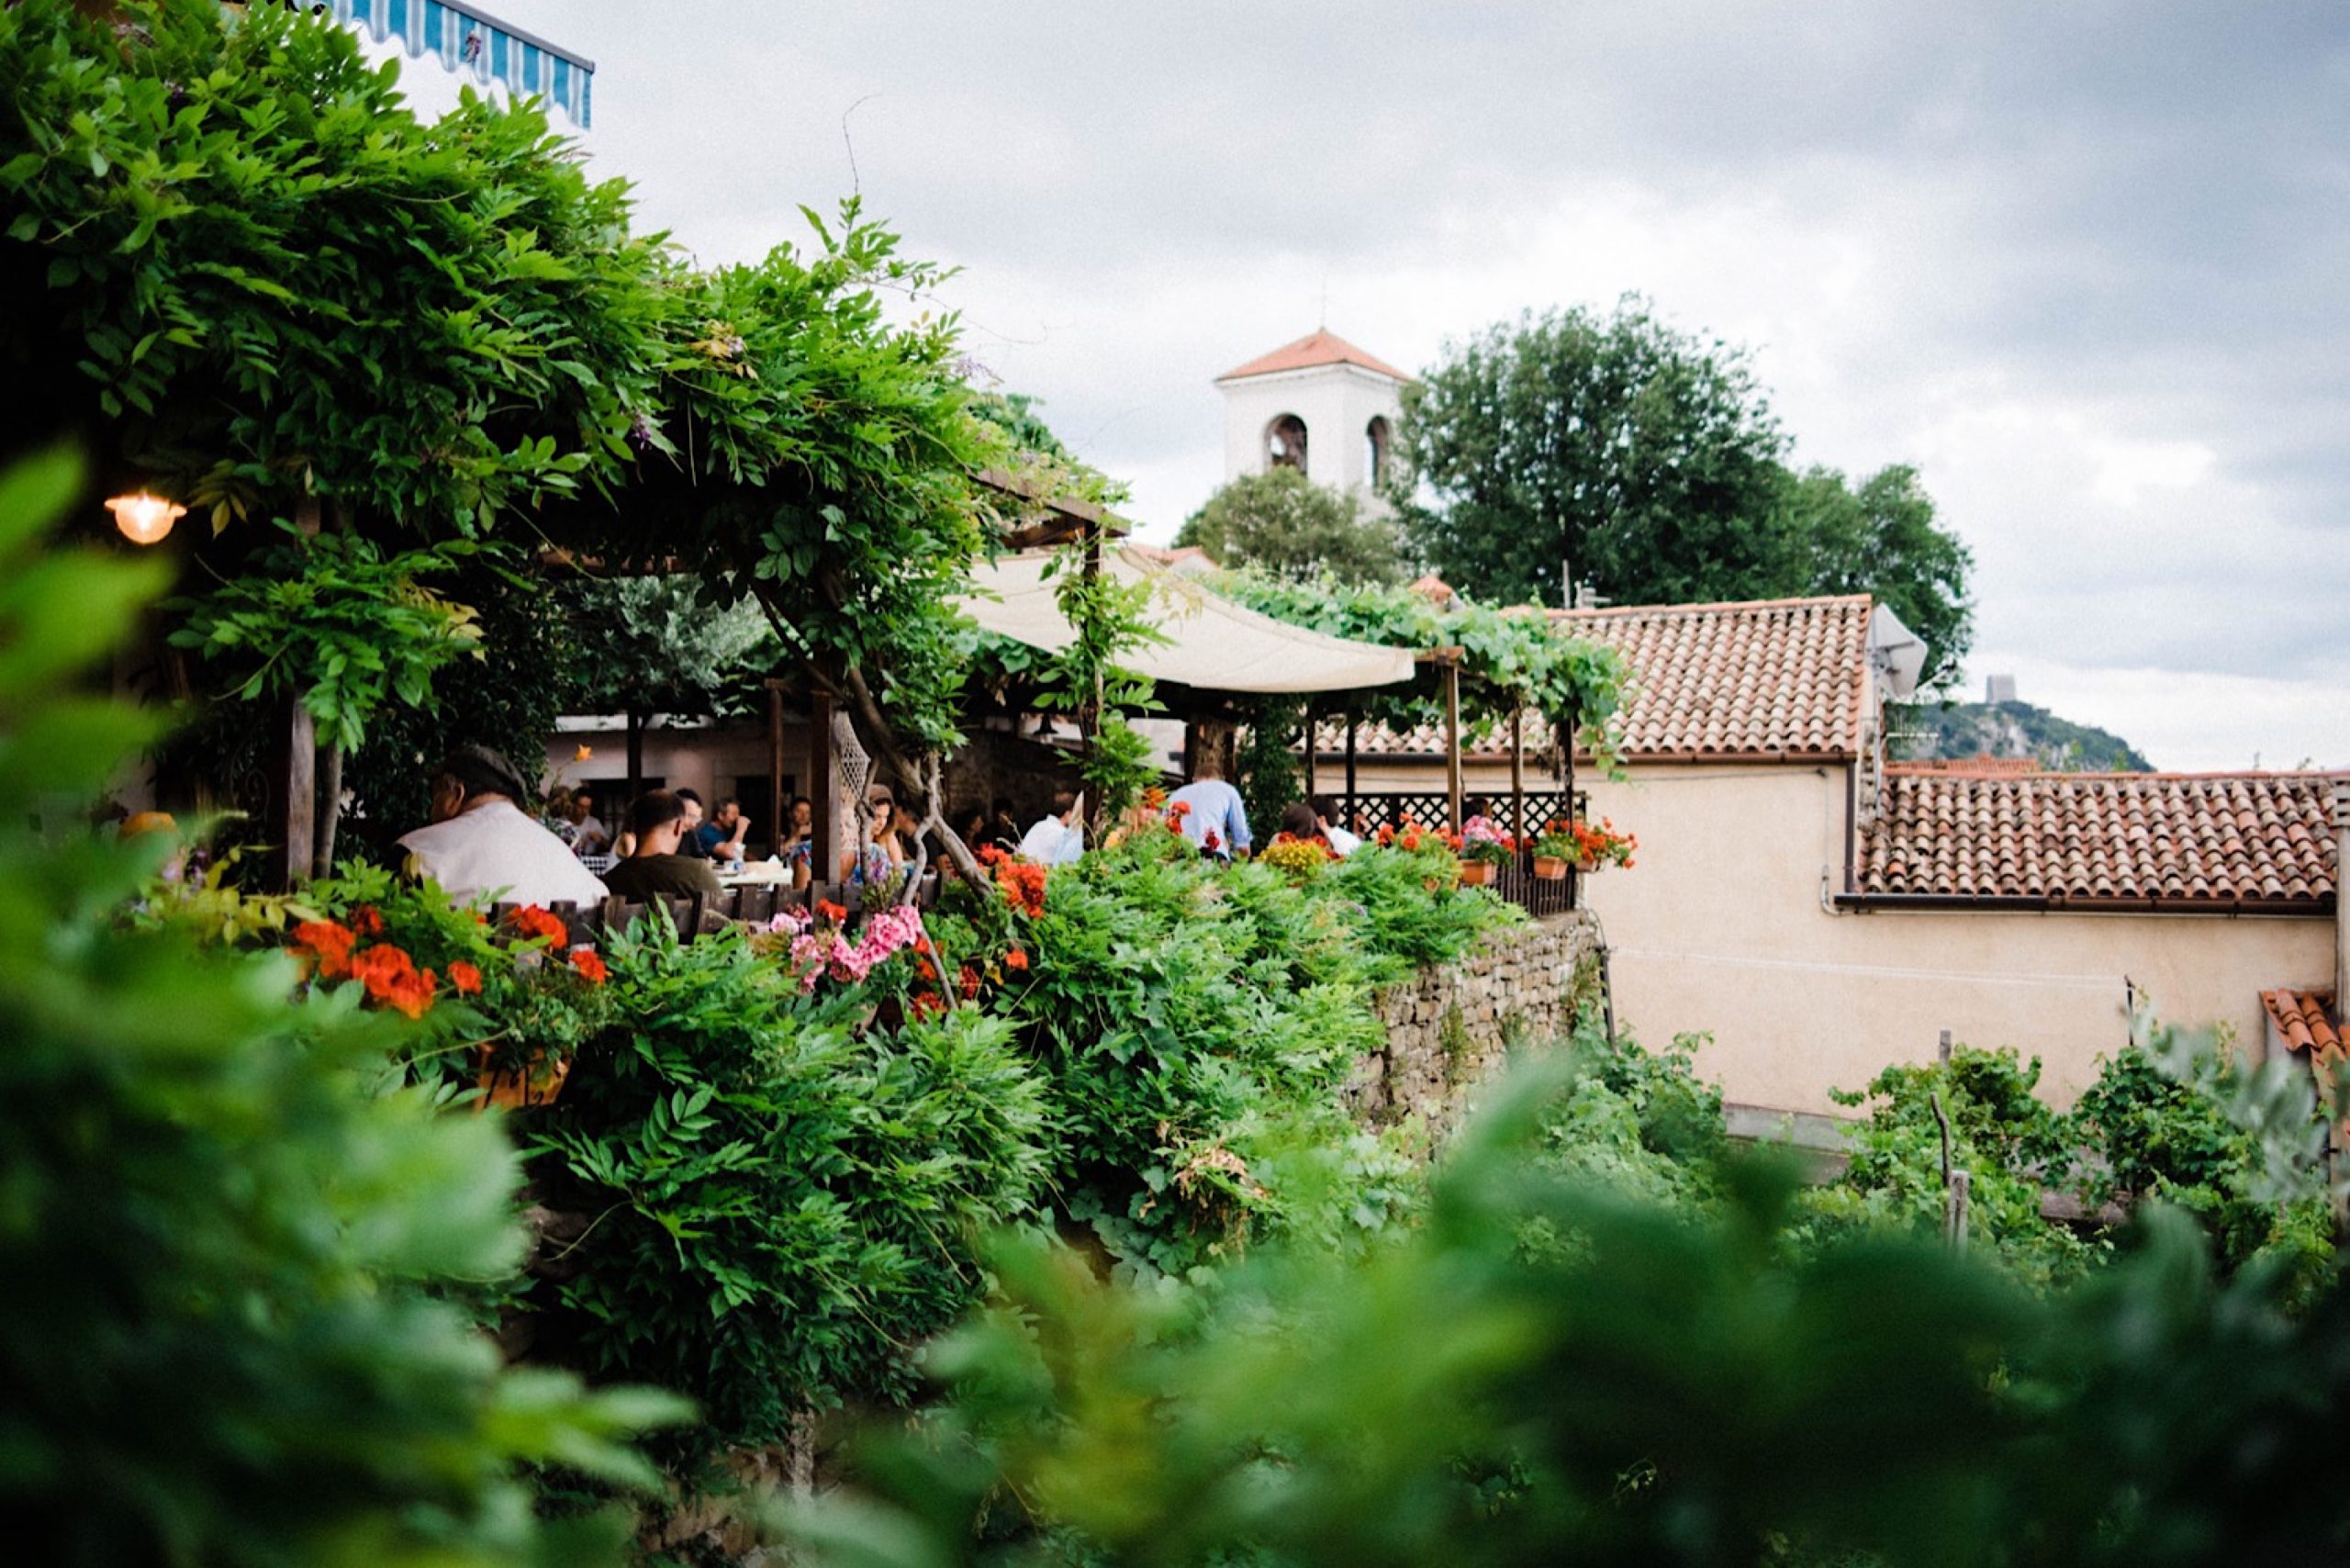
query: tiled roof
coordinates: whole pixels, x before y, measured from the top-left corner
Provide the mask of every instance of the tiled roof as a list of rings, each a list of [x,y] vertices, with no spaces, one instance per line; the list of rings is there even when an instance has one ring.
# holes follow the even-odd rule
[[[2332,991],[2299,991],[2282,989],[2261,992],[2264,1008],[2288,1050],[2318,1053],[2329,1051],[2342,1052],[2350,1047],[2330,1016],[2335,993]]]
[[[1415,378],[1322,329],[1313,333],[1254,359],[1215,378],[1218,383],[1288,371],[1301,370],[1336,364],[1351,364],[1404,383]]]
[[[1623,756],[1627,761],[1679,757],[1717,759],[1844,758],[1857,756],[1867,687],[1867,650],[1872,600],[1865,595],[1779,600],[1546,612],[1557,627],[1617,648],[1629,666],[1629,691],[1617,721]],[[1359,733],[1358,750],[1366,755],[1442,756],[1442,730],[1431,724],[1398,734],[1367,724]],[[1464,733],[1464,756],[1506,756],[1505,729],[1474,739]],[[1550,747],[1549,725],[1528,715],[1524,740],[1529,754]],[[1332,725],[1322,732],[1326,751],[1343,749],[1343,728]]]
[[[1614,647],[1630,668],[1630,691],[1617,722],[1625,758],[1682,755],[1723,758],[1793,756],[1850,757],[1858,754],[1867,687],[1871,598],[1857,595],[1734,603],[1550,611],[1554,624]]]
[[[2148,902],[2184,907],[2253,902],[2318,909],[2335,892],[2337,875],[2328,801],[2334,776],[2316,774],[2056,774],[1969,776],[1917,770],[1897,764],[1887,767],[1882,812],[1861,835],[1860,893]]]

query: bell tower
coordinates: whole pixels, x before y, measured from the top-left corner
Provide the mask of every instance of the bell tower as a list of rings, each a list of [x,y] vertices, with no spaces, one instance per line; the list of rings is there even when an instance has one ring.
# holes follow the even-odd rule
[[[1383,518],[1393,511],[1377,492],[1388,471],[1402,389],[1412,378],[1326,330],[1318,330],[1257,358],[1215,379],[1225,403],[1225,481],[1282,466],[1295,467],[1315,483],[1357,498],[1365,518]]]

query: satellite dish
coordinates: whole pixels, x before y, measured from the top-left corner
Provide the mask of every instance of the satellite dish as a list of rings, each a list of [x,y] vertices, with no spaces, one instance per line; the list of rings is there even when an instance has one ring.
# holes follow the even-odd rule
[[[1879,602],[1873,610],[1869,631],[1869,648],[1872,667],[1880,675],[1886,695],[1897,700],[1906,700],[1915,694],[1928,655],[1927,644],[1909,630],[1888,606]]]

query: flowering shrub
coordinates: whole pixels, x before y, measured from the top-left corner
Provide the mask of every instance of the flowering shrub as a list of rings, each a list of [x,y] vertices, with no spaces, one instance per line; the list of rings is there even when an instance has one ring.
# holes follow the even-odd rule
[[[1295,882],[1304,882],[1320,875],[1337,857],[1325,837],[1300,838],[1281,832],[1256,857],[1259,862],[1280,871]]]
[[[890,906],[868,914],[857,937],[852,940],[845,930],[839,905],[819,904],[819,911],[835,912],[830,920],[793,907],[777,914],[767,928],[768,941],[759,945],[772,948],[781,937],[788,968],[803,993],[813,990],[822,977],[847,985],[863,984],[877,968],[903,953],[930,950],[920,911],[911,906]]]
[[[420,1071],[466,1083],[545,1069],[566,1058],[602,1022],[606,1011],[599,992],[610,976],[604,959],[590,947],[568,948],[568,931],[562,919],[538,906],[521,906],[493,928],[478,910],[453,902],[436,885],[404,883],[380,868],[355,868],[341,877],[314,883],[303,894],[285,946],[303,963],[311,987],[327,991],[356,983],[365,1006],[430,1022],[431,1036],[412,1053]],[[469,1055],[442,1048],[452,1041],[475,1047]]]
[[[916,1385],[912,1351],[980,1297],[988,1278],[978,1259],[981,1236],[1031,1217],[1052,1147],[1041,1080],[1011,1042],[1011,1025],[970,1008],[916,1015],[896,1031],[858,1028],[868,991],[852,981],[809,990],[762,948],[811,933],[724,934],[682,944],[657,920],[610,942],[610,1023],[585,1046],[565,1097],[533,1118],[530,1172],[546,1206],[597,1217],[568,1249],[565,1276],[527,1298],[538,1356],[683,1391],[704,1413],[698,1448],[785,1441],[795,1412],[855,1400],[906,1398]],[[911,924],[877,940],[898,952]]]

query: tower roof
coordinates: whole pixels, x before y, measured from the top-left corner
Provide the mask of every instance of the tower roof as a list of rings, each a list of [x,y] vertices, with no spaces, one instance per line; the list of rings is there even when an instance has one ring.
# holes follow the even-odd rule
[[[1415,379],[1326,330],[1317,330],[1250,361],[1216,378],[1217,384],[1244,378],[1341,364],[1356,365],[1401,383]]]

